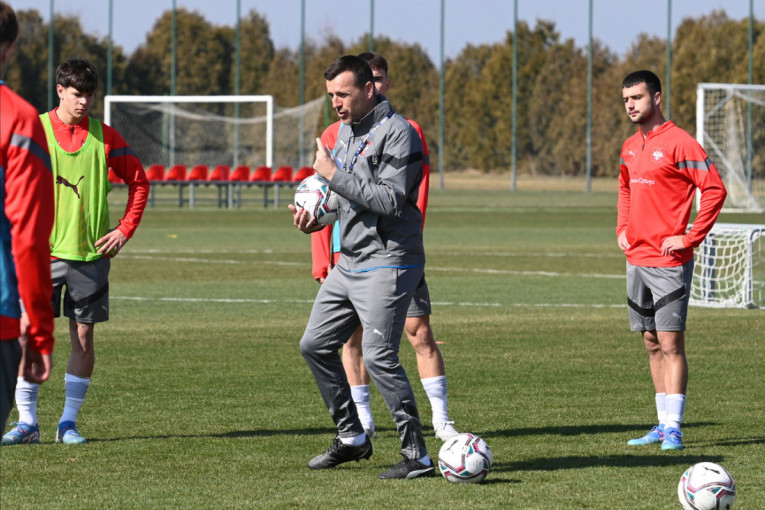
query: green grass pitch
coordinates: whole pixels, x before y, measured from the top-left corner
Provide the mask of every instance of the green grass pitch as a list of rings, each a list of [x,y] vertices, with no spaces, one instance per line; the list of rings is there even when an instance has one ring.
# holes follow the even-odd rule
[[[765,311],[691,308],[687,340],[690,374],[684,452],[661,452],[658,447],[629,447],[626,440],[644,434],[656,419],[647,360],[639,335],[628,331],[623,256],[617,248],[614,231],[616,194],[606,192],[433,190],[425,230],[428,280],[433,301],[432,324],[447,366],[450,412],[460,430],[479,434],[492,448],[495,466],[483,485],[451,485],[442,478],[383,482],[376,475],[399,461],[399,439],[377,391],[371,392],[378,434],[372,459],[317,473],[306,468],[306,461],[329,446],[334,434],[333,424],[297,347],[318,287],[310,275],[309,238],[293,229],[287,207],[263,209],[255,190],[240,210],[220,210],[207,202],[194,210],[173,206],[173,189],[162,190],[168,201],[148,209],[138,233],[111,266],[111,321],[96,328],[96,371],[77,425],[89,444],[69,447],[52,442],[63,403],[63,378],[69,349],[66,322],[58,322],[54,374],[40,392],[41,445],[0,448],[0,508],[27,508],[503,508],[548,509],[679,508],[675,488],[684,469],[702,460],[721,463],[732,473],[738,485],[737,508],[760,508],[765,494]],[[430,426],[430,407],[418,378],[412,349],[404,339],[400,355],[416,392],[431,457],[436,458],[440,444]],[[754,217],[726,215],[719,221],[752,222]],[[124,201],[111,206],[115,219],[122,213]]]

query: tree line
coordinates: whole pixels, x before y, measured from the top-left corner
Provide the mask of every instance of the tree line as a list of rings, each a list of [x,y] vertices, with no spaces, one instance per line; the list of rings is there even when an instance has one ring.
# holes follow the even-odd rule
[[[511,168],[513,35],[509,30],[504,41],[491,44],[468,45],[455,57],[444,62],[444,147],[438,147],[439,119],[439,71],[419,44],[407,43],[376,35],[373,48],[388,58],[393,87],[388,97],[398,112],[418,121],[427,135],[433,169],[437,170],[439,151],[444,150],[445,171],[468,169],[502,171]],[[563,39],[552,21],[540,20],[533,26],[519,20],[517,31],[518,77],[516,151],[518,174],[578,176],[585,175],[588,80],[588,48],[577,47],[572,39]],[[698,82],[747,83],[748,76],[749,19],[733,20],[720,10],[702,17],[684,19],[672,40],[671,120],[694,134],[696,86]],[[666,74],[666,39],[640,34],[622,57],[595,39],[592,54],[592,176],[617,176],[620,145],[635,129],[625,115],[621,98],[621,79],[633,70],[651,69],[664,81]],[[179,8],[176,12],[176,95],[227,95],[235,92],[236,64],[236,27],[212,25],[198,12]],[[239,94],[271,94],[279,107],[297,106],[300,99],[300,49],[275,48],[266,17],[253,10],[241,19]],[[166,11],[155,23],[143,43],[129,56],[118,45],[112,48],[112,94],[139,95],[165,95],[170,93],[172,11]],[[48,108],[48,26],[36,10],[17,10],[20,27],[19,42],[6,72],[6,82],[42,112]],[[57,15],[54,19],[54,63],[79,55],[94,62],[102,78],[93,115],[102,118],[107,71],[108,38],[85,33],[77,17]],[[369,50],[368,35],[349,45],[333,34],[321,41],[306,40],[304,99],[309,100],[326,94],[323,71],[337,57]],[[754,22],[753,83],[765,83],[765,24]],[[337,119],[330,111],[329,121]]]

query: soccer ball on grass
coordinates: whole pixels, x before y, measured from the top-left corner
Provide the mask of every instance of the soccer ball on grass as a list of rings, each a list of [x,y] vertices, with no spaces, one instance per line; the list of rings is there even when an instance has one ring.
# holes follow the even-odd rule
[[[728,510],[732,508],[735,499],[736,491],[735,483],[729,472],[720,465],[709,462],[701,462],[687,469],[682,476],[678,485],[678,496],[684,510]]]
[[[295,192],[294,203],[295,207],[299,209],[306,209],[312,217],[316,219],[319,224],[325,225],[329,225],[335,222],[338,216],[337,211],[337,196],[329,189],[329,185],[327,181],[316,175],[312,175],[303,180],[298,186]]]
[[[476,435],[468,433],[463,433],[447,440],[442,446],[439,452],[438,461],[439,468],[443,476],[449,481],[455,483],[478,483],[485,479],[492,467],[492,453],[485,441]]]

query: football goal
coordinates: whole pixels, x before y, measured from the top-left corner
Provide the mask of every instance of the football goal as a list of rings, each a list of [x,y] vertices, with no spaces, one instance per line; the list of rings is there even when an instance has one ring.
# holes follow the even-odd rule
[[[690,304],[697,306],[728,308],[765,308],[765,224],[729,224],[721,223],[715,225],[700,246],[695,250],[694,275],[691,291]]]
[[[159,164],[169,167],[176,165],[228,165],[233,168],[237,166],[291,166],[296,168],[313,162],[315,151],[313,140],[316,135],[324,101],[320,98],[300,106],[291,108],[279,108],[274,105],[273,97],[264,95],[220,96],[124,96],[106,95],[105,100],[105,122],[117,129],[138,156],[144,166]]]
[[[720,173],[728,192],[724,211],[761,212],[765,210],[765,85],[753,85],[710,83],[699,83],[697,87],[696,136],[699,143],[703,146]]]

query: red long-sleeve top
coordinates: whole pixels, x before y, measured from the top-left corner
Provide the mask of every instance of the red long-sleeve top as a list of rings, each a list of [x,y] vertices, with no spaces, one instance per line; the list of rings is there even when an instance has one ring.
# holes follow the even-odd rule
[[[0,339],[8,340],[20,337],[19,319],[20,315],[19,298],[23,301],[30,323],[28,331],[29,348],[48,355],[53,349],[54,314],[51,302],[52,290],[49,241],[54,219],[53,182],[45,133],[36,110],[6,86],[0,84],[0,164],[4,183],[2,209],[0,213],[3,269],[2,280],[2,312],[0,316]]]
[[[682,265],[693,257],[693,248],[699,246],[716,221],[727,194],[717,169],[697,141],[670,120],[644,136],[640,130],[625,141],[621,152],[620,165],[618,211],[616,231],[617,236],[626,231],[626,238],[631,247],[626,251],[627,260],[634,265],[649,267],[670,267]],[[685,249],[666,256],[661,255],[661,243],[668,237],[682,235]],[[699,211],[690,231],[686,232],[692,209],[696,189],[701,191]]]

